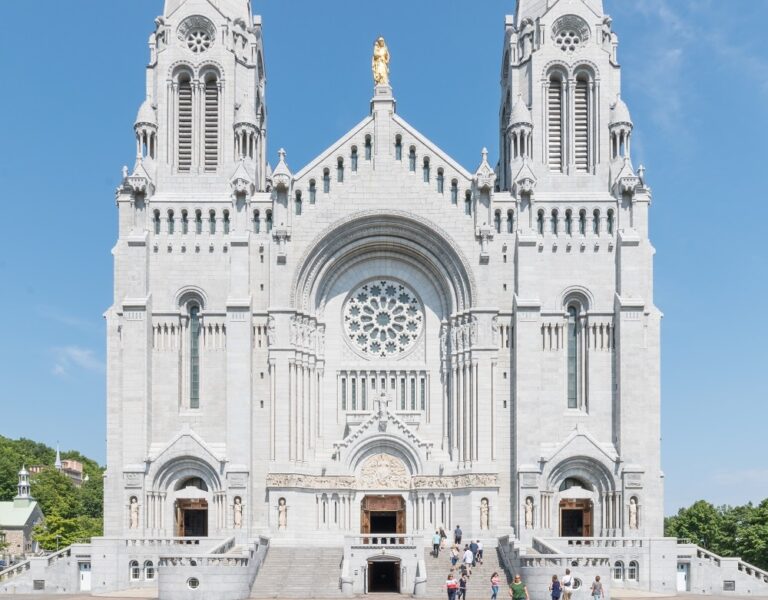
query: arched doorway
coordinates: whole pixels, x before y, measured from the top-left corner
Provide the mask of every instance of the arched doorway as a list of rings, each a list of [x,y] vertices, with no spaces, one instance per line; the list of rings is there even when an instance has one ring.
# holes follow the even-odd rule
[[[568,477],[562,483],[559,490],[561,499],[559,505],[560,537],[591,537],[593,533],[593,507],[592,496],[593,492],[589,483],[579,478],[573,477]]]
[[[406,509],[405,500],[399,495],[369,495],[364,497],[361,503],[361,534],[406,534]]]
[[[370,593],[400,593],[401,574],[401,561],[393,557],[375,557],[367,561],[367,591]]]
[[[208,488],[205,482],[200,477],[192,477],[180,482],[177,486],[176,499],[174,507],[175,535],[179,537],[208,537],[208,520],[209,516],[207,496]]]

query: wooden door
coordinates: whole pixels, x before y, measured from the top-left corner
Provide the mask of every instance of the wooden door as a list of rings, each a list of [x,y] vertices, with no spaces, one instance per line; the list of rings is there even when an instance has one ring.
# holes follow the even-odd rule
[[[585,501],[583,507],[583,537],[592,537],[592,503],[589,501]]]

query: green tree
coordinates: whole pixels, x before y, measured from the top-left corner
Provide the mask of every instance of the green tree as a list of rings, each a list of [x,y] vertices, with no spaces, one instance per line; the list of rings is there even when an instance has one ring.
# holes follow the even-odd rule
[[[680,509],[677,515],[666,519],[666,534],[672,537],[687,538],[697,544],[706,548],[711,551],[719,554],[719,549],[723,545],[724,525],[722,513],[710,503],[701,500],[694,503],[691,507]]]
[[[35,475],[31,482],[31,489],[33,497],[37,500],[43,513],[47,517],[54,515],[66,519],[74,518],[82,514],[82,505],[77,488],[67,476],[54,469],[46,469]]]
[[[85,516],[96,518],[101,518],[103,514],[103,484],[101,472],[95,477],[91,477],[85,481],[79,491],[82,513]]]
[[[52,514],[34,528],[34,537],[44,550],[53,551],[63,548],[74,543],[89,541],[91,537],[102,535],[103,529],[102,519],[83,516],[72,518],[63,518],[56,514]]]

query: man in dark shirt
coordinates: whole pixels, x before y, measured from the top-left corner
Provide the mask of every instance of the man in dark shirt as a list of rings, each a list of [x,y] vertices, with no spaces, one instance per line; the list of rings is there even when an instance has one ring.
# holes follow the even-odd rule
[[[461,543],[463,533],[459,525],[457,525],[454,531],[454,543],[458,545],[462,544]]]

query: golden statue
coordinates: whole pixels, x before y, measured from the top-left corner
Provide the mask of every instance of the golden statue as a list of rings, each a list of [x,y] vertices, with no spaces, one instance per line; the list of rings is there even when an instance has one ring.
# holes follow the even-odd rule
[[[389,85],[389,66],[390,56],[385,41],[383,37],[379,37],[376,41],[374,45],[372,60],[372,69],[374,81],[376,85]]]

